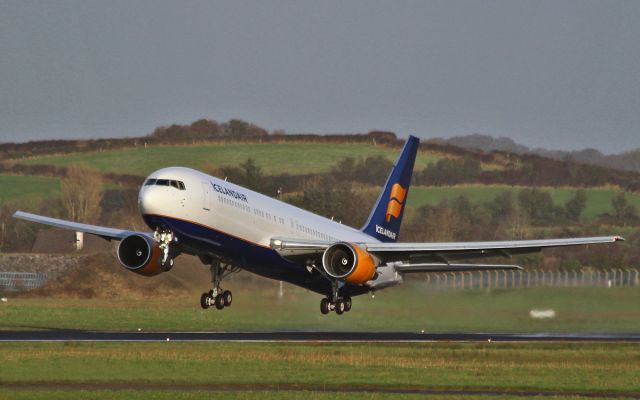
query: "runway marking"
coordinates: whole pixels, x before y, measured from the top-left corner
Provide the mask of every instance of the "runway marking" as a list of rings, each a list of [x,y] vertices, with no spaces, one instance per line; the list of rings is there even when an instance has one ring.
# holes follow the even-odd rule
[[[0,383],[0,388],[23,391],[34,390],[63,391],[119,391],[123,390],[142,391],[189,391],[232,392],[258,391],[273,392],[314,392],[337,393],[371,393],[394,394],[442,395],[447,396],[501,396],[524,397],[558,397],[613,398],[623,398],[640,399],[640,392],[595,392],[573,391],[519,391],[515,390],[479,389],[468,390],[456,388],[448,389],[434,389],[414,387],[388,387],[372,385],[364,386],[301,384],[166,384],[140,383],[57,383]]]
[[[45,331],[0,331],[0,342],[162,342],[166,341],[193,342],[287,343],[420,343],[445,342],[640,342],[640,334],[635,333],[625,334],[555,333],[424,333],[402,332],[123,332],[64,330],[49,330]]]

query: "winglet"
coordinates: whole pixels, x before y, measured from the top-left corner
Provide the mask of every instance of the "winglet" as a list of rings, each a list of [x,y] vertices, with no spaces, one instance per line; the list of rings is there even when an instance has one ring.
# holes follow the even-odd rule
[[[413,136],[409,136],[386,182],[366,223],[362,229],[363,232],[383,242],[396,242],[397,240],[411,181],[416,156],[419,145],[419,139]]]

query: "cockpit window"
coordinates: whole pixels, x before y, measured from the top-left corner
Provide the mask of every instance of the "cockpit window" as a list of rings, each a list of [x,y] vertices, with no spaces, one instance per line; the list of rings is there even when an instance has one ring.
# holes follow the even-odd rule
[[[175,188],[179,190],[186,190],[186,188],[183,182],[182,181],[165,179],[148,179],[144,184],[144,186],[170,186]]]

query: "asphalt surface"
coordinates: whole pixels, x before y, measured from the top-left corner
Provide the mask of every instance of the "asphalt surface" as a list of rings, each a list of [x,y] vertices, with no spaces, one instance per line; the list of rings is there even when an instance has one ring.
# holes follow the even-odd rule
[[[640,333],[622,334],[596,333],[438,333],[396,332],[143,332],[117,332],[70,330],[48,330],[44,331],[0,331],[0,342],[54,342],[63,341],[86,342],[149,342],[172,341],[187,342],[191,341],[210,342],[334,342],[380,342],[403,343],[452,341],[453,342],[485,342],[489,341],[502,342],[640,342]]]

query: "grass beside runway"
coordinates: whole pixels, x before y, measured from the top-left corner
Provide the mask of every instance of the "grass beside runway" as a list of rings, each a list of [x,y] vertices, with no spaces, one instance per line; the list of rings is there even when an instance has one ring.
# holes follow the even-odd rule
[[[220,391],[213,394],[209,391],[160,391],[146,390],[142,391],[128,390],[105,390],[101,391],[79,390],[7,390],[0,394],[1,399],[28,400],[66,400],[71,398],[100,400],[105,399],[119,399],[134,400],[138,399],[171,400],[186,400],[195,399],[199,400],[212,398],[224,400],[229,399],[244,399],[248,400],[265,399],[285,399],[320,400],[341,400],[362,399],[373,400],[389,398],[390,394],[362,393],[339,393],[331,392],[327,393],[319,392],[299,391],[295,392],[289,391],[234,391],[230,392]],[[427,399],[442,399],[453,400],[457,397],[445,396],[435,396],[394,394],[393,398],[410,400]],[[459,396],[467,400],[486,400],[485,396]],[[560,397],[544,397],[552,400]]]
[[[335,400],[352,400],[364,399],[369,400],[388,399],[391,395],[394,399],[415,400],[421,399],[434,400],[487,400],[487,396],[477,395],[440,395],[408,394],[367,393],[355,393],[296,391],[239,391],[227,392],[221,391],[213,393],[209,391],[137,391],[129,390],[103,391],[71,390],[53,391],[31,390],[8,390],[3,392],[0,398],[19,400],[65,400],[70,398],[99,400],[106,399],[119,399],[134,400],[138,399],[171,400],[186,400],[195,399],[199,400],[211,398],[220,399],[236,399],[243,400],[268,399]],[[568,395],[566,396],[544,396],[545,400],[573,399],[577,397]],[[510,398],[505,395],[499,398]]]
[[[354,298],[354,310],[344,315],[321,315],[319,311],[320,296],[286,284],[283,298],[278,297],[277,282],[270,287],[243,286],[239,281],[230,281],[226,287],[234,291],[234,301],[231,307],[222,311],[200,309],[198,293],[176,297],[133,299],[104,298],[98,299],[68,299],[46,298],[23,299],[9,298],[8,303],[0,303],[0,329],[11,330],[56,329],[175,331],[348,331],[473,332],[640,332],[640,291],[638,287],[588,288],[542,288],[486,291],[482,290],[452,290],[434,291],[424,287],[420,281],[413,281],[401,286],[377,293],[374,299],[367,295]],[[557,315],[551,319],[532,319],[528,313],[533,309],[553,309]]]
[[[97,399],[116,390],[130,390],[133,384],[137,390],[172,390],[186,392],[202,390],[232,390],[228,397],[247,395],[252,391],[269,394],[269,398],[301,398],[291,390],[317,392],[360,388],[368,390],[402,388],[454,391],[538,392],[579,393],[640,393],[640,348],[633,344],[597,343],[532,343],[522,344],[492,343],[374,344],[300,344],[226,343],[169,343],[0,343],[0,385],[1,393],[21,394],[40,391],[55,393],[56,389],[34,389],[19,390],[1,387],[8,384],[64,384],[69,394],[87,389],[81,385],[94,385],[89,393],[98,392]],[[348,398],[372,398],[368,395],[348,393]],[[347,398],[331,393],[332,398]],[[277,394],[278,389],[289,391]],[[321,395],[309,398],[328,398]]]
[[[116,398],[199,399],[214,391],[216,398],[243,399],[374,399],[390,397],[389,393],[339,392],[356,387],[371,390],[412,387],[418,389],[454,391],[476,390],[506,392],[506,397],[515,397],[515,392],[567,393],[553,398],[575,398],[577,393],[586,392],[627,394],[640,392],[640,347],[636,344],[604,343],[445,343],[421,344],[183,343],[170,342],[161,343],[0,343],[0,399]],[[224,311],[200,310],[195,296],[149,300],[105,299],[13,299],[0,305],[0,329],[25,329],[190,330],[262,331],[267,330],[306,330],[495,331],[541,331],[640,332],[640,290],[636,288],[547,288],[512,290],[428,291],[418,281],[379,293],[374,300],[367,296],[355,298],[353,312],[341,316],[320,314],[318,308],[319,296],[285,285],[284,298],[278,299],[276,284],[271,289],[239,287],[239,282],[229,281],[235,297],[232,307]],[[465,399],[487,397],[463,395],[393,394],[396,398]],[[558,316],[551,320],[533,320],[528,316],[531,308],[553,308]],[[6,384],[24,384],[20,389]]]

